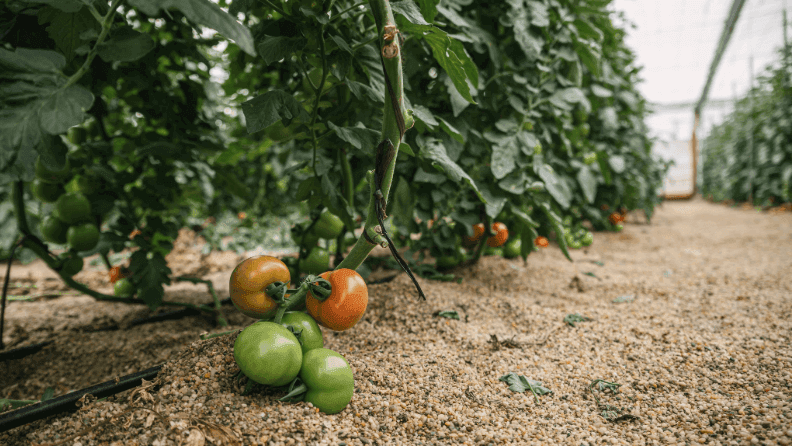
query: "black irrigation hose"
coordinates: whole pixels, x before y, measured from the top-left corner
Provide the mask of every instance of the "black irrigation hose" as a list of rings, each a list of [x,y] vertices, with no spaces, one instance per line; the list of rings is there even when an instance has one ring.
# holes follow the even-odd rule
[[[185,308],[187,309],[176,310],[150,316],[135,319],[130,322],[129,326],[135,326],[150,323],[168,320],[173,320],[188,316],[201,314],[201,312],[192,308]],[[48,345],[52,343],[52,340],[40,343],[18,348],[0,353],[0,363],[6,361],[20,359],[36,353]],[[93,332],[118,330],[122,327],[116,324],[96,330]],[[221,304],[227,304],[231,303],[231,298],[221,300]]]
[[[32,354],[35,354],[46,346],[52,344],[52,340],[40,343],[34,344],[27,346],[21,347],[4,352],[0,352],[0,362],[19,359]]]
[[[53,415],[57,415],[65,412],[77,410],[75,403],[85,395],[90,394],[97,398],[102,398],[116,394],[140,385],[143,379],[154,380],[162,365],[157,366],[132,374],[67,394],[62,396],[37,403],[9,412],[0,415],[0,433]]]

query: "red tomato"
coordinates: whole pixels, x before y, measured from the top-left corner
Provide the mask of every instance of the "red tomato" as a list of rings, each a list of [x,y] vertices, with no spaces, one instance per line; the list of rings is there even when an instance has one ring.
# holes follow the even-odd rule
[[[362,317],[366,309],[368,301],[368,291],[364,280],[355,270],[343,268],[333,271],[327,271],[319,276],[330,282],[332,289],[330,296],[322,302],[309,293],[306,299],[306,307],[309,314],[321,325],[336,331],[344,331],[354,326]]]
[[[509,235],[506,225],[500,222],[495,222],[492,227],[492,230],[497,234],[494,236],[492,236],[487,239],[487,245],[491,247],[499,247],[503,245],[507,240]]]
[[[538,236],[534,241],[534,245],[544,248],[549,246],[549,242],[547,238],[542,236]]]

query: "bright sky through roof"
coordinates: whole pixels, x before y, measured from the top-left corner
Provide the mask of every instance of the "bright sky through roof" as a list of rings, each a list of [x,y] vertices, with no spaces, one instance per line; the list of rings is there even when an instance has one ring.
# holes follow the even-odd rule
[[[644,80],[638,88],[649,102],[660,104],[692,103],[689,107],[675,110],[660,107],[647,121],[654,135],[667,139],[688,139],[692,133],[693,105],[700,97],[732,0],[615,0],[612,5],[613,10],[625,12],[627,20],[635,24],[636,29],[628,28],[627,45],[636,52],[638,64],[644,67],[641,76]],[[753,76],[762,72],[767,65],[779,61],[777,50],[783,45],[782,15],[786,7],[788,18],[792,22],[792,0],[747,0],[719,67],[709,94],[710,101],[729,100],[744,96],[750,86],[750,61],[753,56]],[[713,104],[703,110],[702,129],[705,133],[712,126],[722,121],[729,109]]]

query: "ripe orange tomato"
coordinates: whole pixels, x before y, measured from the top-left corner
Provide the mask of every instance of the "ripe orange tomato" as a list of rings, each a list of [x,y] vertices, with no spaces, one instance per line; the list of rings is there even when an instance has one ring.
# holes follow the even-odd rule
[[[483,223],[479,223],[475,225],[473,225],[474,235],[471,237],[465,237],[466,241],[471,242],[475,242],[479,240],[484,233],[485,231],[485,227]]]
[[[137,229],[134,229],[129,235],[129,239],[132,240],[136,237],[136,236],[141,234],[141,231]]]
[[[121,270],[119,266],[114,266],[110,269],[109,274],[109,279],[112,284],[115,284],[121,277]]]
[[[487,245],[491,247],[499,247],[503,245],[507,240],[509,235],[506,225],[500,222],[495,222],[492,227],[492,230],[497,234],[494,236],[492,236],[487,239]]]
[[[609,217],[609,221],[614,225],[624,221],[624,217],[620,214],[615,212],[611,213]]]
[[[540,247],[545,248],[549,246],[549,242],[547,238],[542,236],[538,236],[534,241],[535,245]]]
[[[235,268],[230,277],[229,290],[232,302],[239,311],[248,316],[259,319],[265,319],[273,317],[277,311],[279,305],[264,292],[268,286],[276,282],[290,283],[290,276],[288,267],[277,258],[269,256],[257,256],[246,259]]]
[[[243,220],[244,220],[247,216],[246,212],[243,211],[238,213],[238,219]]]
[[[368,291],[364,280],[355,270],[343,268],[333,271],[327,271],[319,276],[330,282],[332,289],[330,296],[325,301],[320,301],[309,292],[306,298],[306,307],[309,314],[321,325],[336,331],[344,331],[354,326],[362,317],[366,309],[368,301]]]

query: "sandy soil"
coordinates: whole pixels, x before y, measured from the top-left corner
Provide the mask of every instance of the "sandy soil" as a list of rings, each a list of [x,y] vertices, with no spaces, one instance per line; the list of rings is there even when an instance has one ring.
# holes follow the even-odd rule
[[[156,380],[103,401],[88,401],[75,413],[45,419],[0,434],[0,444],[134,445],[289,444],[363,445],[515,444],[558,445],[649,444],[792,445],[792,213],[763,213],[697,201],[664,203],[650,226],[640,216],[630,215],[623,234],[596,233],[594,246],[573,253],[574,263],[567,262],[554,245],[522,261],[487,257],[478,265],[459,272],[463,283],[421,281],[429,300],[420,303],[408,278],[402,274],[392,282],[369,286],[370,302],[365,318],[349,332],[324,332],[325,346],[344,354],[353,368],[357,389],[350,407],[330,417],[303,403],[280,403],[278,390],[263,388],[246,397],[232,378],[238,370],[231,355],[234,335],[199,341],[202,331],[223,331],[201,316],[123,328],[132,319],[149,314],[145,307],[100,303],[84,296],[42,297],[33,302],[13,302],[7,307],[5,341],[11,348],[49,340],[54,342],[33,356],[0,363],[0,398],[37,399],[52,385],[56,396],[166,362]],[[214,282],[221,297],[227,296],[228,276],[241,257],[224,252],[201,257],[187,233],[169,262],[178,274],[197,274]],[[36,263],[12,269],[12,294],[64,291],[52,274]],[[540,382],[553,393],[540,396],[514,392],[499,378],[512,372]],[[167,289],[168,300],[209,302],[205,286],[178,284]],[[101,289],[110,290],[102,267],[83,271],[77,279]],[[241,328],[253,321],[225,306],[232,328]],[[573,312],[593,319],[569,327],[562,319]],[[432,316],[439,310],[458,310],[461,322]],[[617,390],[588,387],[597,379],[620,384]],[[95,331],[119,323],[121,330]]]

